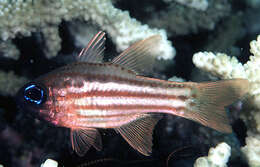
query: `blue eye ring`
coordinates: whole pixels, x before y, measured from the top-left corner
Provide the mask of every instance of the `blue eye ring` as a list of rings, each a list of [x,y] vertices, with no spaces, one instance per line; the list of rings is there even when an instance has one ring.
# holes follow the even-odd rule
[[[24,90],[24,99],[27,101],[38,105],[43,103],[45,98],[45,96],[44,91],[42,87],[35,84],[29,84],[29,86],[27,86]],[[32,92],[28,92],[31,90],[34,91],[36,90],[37,95],[39,95],[41,96],[36,98],[38,99],[34,99],[28,96],[29,93],[29,95],[33,93]]]

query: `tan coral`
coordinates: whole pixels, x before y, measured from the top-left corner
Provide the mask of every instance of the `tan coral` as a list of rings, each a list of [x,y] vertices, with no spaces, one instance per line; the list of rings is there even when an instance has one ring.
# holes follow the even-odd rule
[[[228,144],[224,143],[220,143],[214,148],[210,148],[209,152],[207,157],[201,157],[197,159],[194,165],[194,167],[227,167],[227,163],[231,153],[231,148]]]
[[[244,153],[245,157],[249,163],[250,167],[259,167],[260,165],[260,136],[258,135],[256,136],[251,136],[246,138],[246,146],[242,147],[241,150]]]
[[[241,149],[249,164],[252,167],[260,166],[260,130],[260,34],[256,40],[250,41],[250,51],[253,55],[249,56],[249,61],[243,65],[234,57],[230,57],[224,54],[220,53],[214,54],[210,52],[201,52],[194,54],[193,59],[194,64],[199,68],[219,77],[223,79],[240,78],[247,78],[250,82],[250,86],[249,95],[246,101],[245,106],[243,110],[240,115],[246,124],[248,129],[246,141],[246,146]]]
[[[26,78],[22,77],[18,77],[18,76],[13,73],[15,72],[10,71],[8,72],[0,71],[0,94],[6,96],[14,96],[17,92],[28,80]]]
[[[208,0],[164,0],[165,2],[169,2],[174,1],[181,4],[195,9],[204,11],[207,10],[208,6]]]
[[[123,50],[136,41],[143,39],[155,34],[160,34],[163,40],[160,49],[158,49],[158,58],[167,59],[173,58],[175,54],[175,49],[171,46],[171,42],[167,40],[167,36],[165,30],[161,29],[151,29],[148,25],[144,25],[135,19],[130,17],[129,13],[127,11],[123,11],[114,7],[111,0],[62,0],[58,1],[54,0],[18,0],[14,1],[0,1],[0,23],[1,21],[0,30],[0,38],[4,41],[14,38],[19,34],[25,36],[29,36],[33,32],[43,32],[46,45],[45,46],[48,53],[48,58],[56,56],[61,47],[60,46],[60,40],[58,32],[58,28],[62,20],[68,21],[72,21],[76,19],[85,21],[93,21],[87,23],[97,24],[101,30],[107,31],[112,40],[116,45],[119,51]]]
[[[15,45],[13,44],[11,40],[6,40],[8,41],[0,42],[0,53],[4,55],[3,56],[7,58],[11,58],[17,60],[19,57],[20,52],[19,51]]]
[[[250,52],[254,55],[252,55],[248,58],[250,59],[247,63],[243,65],[234,57],[229,57],[228,55],[221,53],[217,53],[215,54],[211,52],[201,52],[194,54],[193,59],[193,63],[199,68],[223,79],[240,78],[245,78],[249,80],[251,84],[250,93],[249,91],[250,96],[254,98],[254,104],[259,110],[260,108],[260,54],[260,34],[255,42],[255,40],[250,43]]]

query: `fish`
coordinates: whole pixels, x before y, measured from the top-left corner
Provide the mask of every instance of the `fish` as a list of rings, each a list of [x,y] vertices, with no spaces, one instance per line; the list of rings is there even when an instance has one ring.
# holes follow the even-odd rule
[[[103,62],[105,46],[105,32],[100,31],[93,37],[87,45],[76,57],[76,61],[56,69],[39,77],[23,86],[19,91],[17,95],[17,100],[19,105],[23,109],[56,126],[70,128],[70,137],[72,148],[79,156],[84,156],[92,145],[99,152],[102,148],[101,136],[98,129],[113,129],[117,132],[136,150],[145,156],[149,156],[152,152],[152,141],[153,129],[164,113],[185,118],[199,123],[203,125],[224,133],[231,133],[232,129],[229,123],[228,117],[225,110],[225,106],[229,105],[243,97],[248,92],[249,86],[248,80],[244,79],[233,79],[198,83],[194,82],[176,82],[152,78],[147,76],[154,67],[156,61],[156,57],[152,56],[161,43],[162,37],[159,35],[155,35],[135,43],[109,62]]]

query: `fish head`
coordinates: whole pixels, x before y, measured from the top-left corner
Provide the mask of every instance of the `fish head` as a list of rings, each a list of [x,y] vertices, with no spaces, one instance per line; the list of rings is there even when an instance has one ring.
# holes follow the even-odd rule
[[[55,113],[52,106],[53,105],[53,101],[50,97],[49,89],[48,86],[46,86],[44,82],[37,81],[33,81],[24,85],[18,92],[16,96],[16,102],[19,108],[20,108],[24,111],[32,115],[37,117],[38,119],[50,121],[54,119]]]

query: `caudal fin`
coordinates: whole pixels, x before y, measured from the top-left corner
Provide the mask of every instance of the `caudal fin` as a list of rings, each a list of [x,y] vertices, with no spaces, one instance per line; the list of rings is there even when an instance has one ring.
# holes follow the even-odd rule
[[[195,87],[192,93],[192,99],[189,108],[185,113],[185,117],[222,132],[231,133],[232,129],[229,123],[229,121],[224,107],[231,104],[239,99],[248,92],[249,88],[249,84],[248,80],[244,79],[233,79],[231,80],[225,80],[214,82],[198,83]]]

